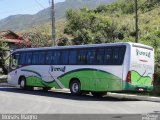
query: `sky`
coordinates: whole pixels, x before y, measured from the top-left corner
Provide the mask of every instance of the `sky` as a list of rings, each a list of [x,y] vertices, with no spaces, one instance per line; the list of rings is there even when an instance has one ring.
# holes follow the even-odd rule
[[[0,0],[0,19],[6,18],[7,17],[11,15],[22,14],[34,14],[41,10],[50,6],[49,1],[51,2],[51,0]],[[55,3],[66,1],[64,0],[54,0]]]

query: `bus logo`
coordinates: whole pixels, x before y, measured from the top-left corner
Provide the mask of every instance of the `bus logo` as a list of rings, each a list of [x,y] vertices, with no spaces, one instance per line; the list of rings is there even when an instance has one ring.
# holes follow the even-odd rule
[[[151,52],[144,52],[137,49],[136,48],[136,52],[137,56],[141,55],[139,56],[145,56],[149,58],[151,57]]]
[[[66,72],[65,71],[66,67],[65,66],[63,67],[58,67],[50,66],[50,70],[51,72],[56,71]]]

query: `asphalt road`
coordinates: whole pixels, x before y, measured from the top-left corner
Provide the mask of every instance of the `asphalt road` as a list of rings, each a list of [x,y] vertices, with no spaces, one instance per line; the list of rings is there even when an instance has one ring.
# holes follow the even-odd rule
[[[43,114],[47,113],[48,114],[137,114],[156,113],[160,113],[160,103],[156,102],[142,101],[133,100],[125,99],[121,99],[109,97],[101,98],[95,98],[92,96],[72,96],[72,95],[68,93],[56,92],[44,92],[39,90],[33,91],[22,90],[17,88],[8,88],[0,87],[0,113],[3,114],[7,114],[12,113],[19,114],[17,113],[24,114],[28,113],[35,114],[39,114],[37,113]]]

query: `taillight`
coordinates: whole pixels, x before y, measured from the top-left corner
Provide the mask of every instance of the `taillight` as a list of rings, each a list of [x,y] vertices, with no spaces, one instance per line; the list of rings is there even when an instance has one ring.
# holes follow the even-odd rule
[[[127,75],[126,80],[128,83],[131,83],[131,71],[129,71]]]

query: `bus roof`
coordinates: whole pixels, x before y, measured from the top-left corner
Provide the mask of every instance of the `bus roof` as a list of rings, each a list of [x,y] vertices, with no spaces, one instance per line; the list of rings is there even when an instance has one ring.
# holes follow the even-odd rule
[[[65,46],[59,46],[47,47],[33,48],[24,48],[15,50],[14,52],[23,51],[27,51],[38,50],[42,50],[57,49],[65,49],[76,48],[80,48],[95,47],[101,47],[99,46],[103,47],[108,46],[114,46],[121,45],[132,46],[130,45],[137,47],[138,46],[144,48],[144,47],[149,49],[153,50],[153,48],[149,46],[142,44],[138,43],[126,42],[118,42],[116,43],[108,43],[94,44],[79,45]]]

